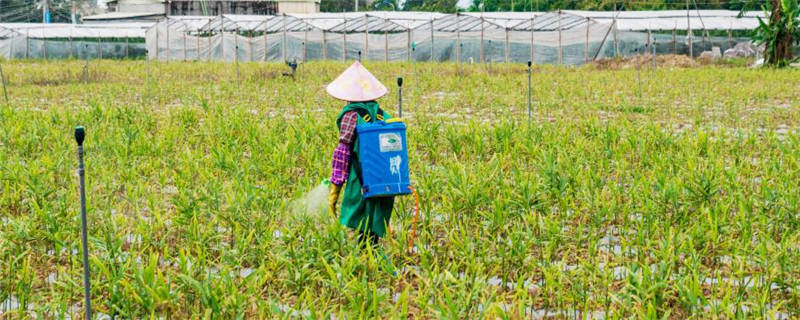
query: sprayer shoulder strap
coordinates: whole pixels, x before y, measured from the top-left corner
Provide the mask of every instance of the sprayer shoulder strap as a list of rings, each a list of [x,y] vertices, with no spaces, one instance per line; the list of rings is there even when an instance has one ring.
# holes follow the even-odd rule
[[[371,116],[367,110],[362,108],[358,108],[355,110],[362,119],[364,122],[369,123],[373,120]],[[385,120],[384,119],[384,113],[382,109],[378,108],[376,115],[376,120],[381,121]]]
[[[363,185],[363,181],[362,176],[360,160],[361,155],[358,152],[358,146],[354,143],[353,148],[354,151],[351,155],[355,161],[359,162],[355,171],[356,176],[360,184]],[[354,110],[365,123],[369,123],[374,122],[368,110],[361,108],[355,108]],[[378,108],[376,113],[376,117],[378,121],[384,121],[384,113],[382,109]]]

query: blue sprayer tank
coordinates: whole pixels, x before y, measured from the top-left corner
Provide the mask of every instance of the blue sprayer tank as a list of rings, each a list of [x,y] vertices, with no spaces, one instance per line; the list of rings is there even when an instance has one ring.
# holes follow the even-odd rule
[[[382,197],[411,194],[410,186],[409,169],[406,136],[406,125],[399,121],[388,123],[381,121],[374,122],[358,125],[357,130],[359,142],[359,153],[361,165],[362,193],[364,198]]]

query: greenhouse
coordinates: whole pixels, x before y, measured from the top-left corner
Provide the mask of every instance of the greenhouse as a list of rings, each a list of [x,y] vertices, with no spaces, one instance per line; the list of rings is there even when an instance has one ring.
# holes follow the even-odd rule
[[[0,25],[0,57],[22,59],[51,59],[74,58],[86,59],[109,58],[131,58],[144,56],[145,51],[145,33],[148,28],[152,27],[152,23],[129,23],[92,25],[88,24],[56,24],[10,23]]]
[[[295,61],[357,59],[383,61],[458,61],[466,63],[493,62],[525,62],[575,65],[606,57],[635,55],[646,51],[658,54],[689,54],[696,56],[715,47],[723,51],[749,38],[734,38],[733,31],[753,30],[764,13],[717,10],[604,12],[600,11],[565,11],[551,12],[503,12],[446,14],[425,12],[357,12],[278,15],[171,16],[156,23],[86,24],[0,24],[0,55],[9,58],[132,58],[146,55],[150,59],[168,61],[205,60],[242,61]]]

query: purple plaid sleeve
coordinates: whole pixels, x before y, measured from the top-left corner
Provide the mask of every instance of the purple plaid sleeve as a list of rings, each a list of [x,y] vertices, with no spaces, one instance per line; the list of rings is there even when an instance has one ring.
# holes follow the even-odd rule
[[[344,115],[340,124],[340,129],[339,142],[344,144],[351,145],[354,139],[355,134],[355,130],[357,123],[357,118],[358,114],[352,110]]]
[[[340,126],[339,142],[333,154],[332,163],[332,172],[330,182],[339,186],[343,185],[349,176],[349,167],[351,147],[355,134],[355,128],[357,124],[357,112],[348,112],[343,117]]]
[[[350,147],[343,143],[339,143],[334,151],[332,163],[332,172],[330,181],[334,184],[339,186],[343,185],[349,176],[349,169],[348,171],[350,156]]]

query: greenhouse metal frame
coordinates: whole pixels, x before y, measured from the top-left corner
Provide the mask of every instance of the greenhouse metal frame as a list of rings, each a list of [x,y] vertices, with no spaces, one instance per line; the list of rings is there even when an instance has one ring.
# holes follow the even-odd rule
[[[171,16],[154,23],[84,24],[0,24],[0,56],[7,58],[128,58],[145,56],[149,59],[165,61],[213,60],[232,61],[347,60],[356,59],[386,61],[449,61],[479,63],[531,61],[541,63],[578,65],[599,58],[617,56],[628,56],[647,52],[697,55],[716,46],[724,50],[747,38],[735,39],[730,35],[732,30],[751,30],[758,26],[758,18],[766,16],[761,12],[744,12],[720,10],[658,11],[627,11],[617,12],[564,10],[551,12],[471,12],[451,14],[420,12],[386,11],[275,15]],[[708,30],[728,31],[728,37],[710,37]],[[692,36],[695,31],[702,32],[702,41]]]

